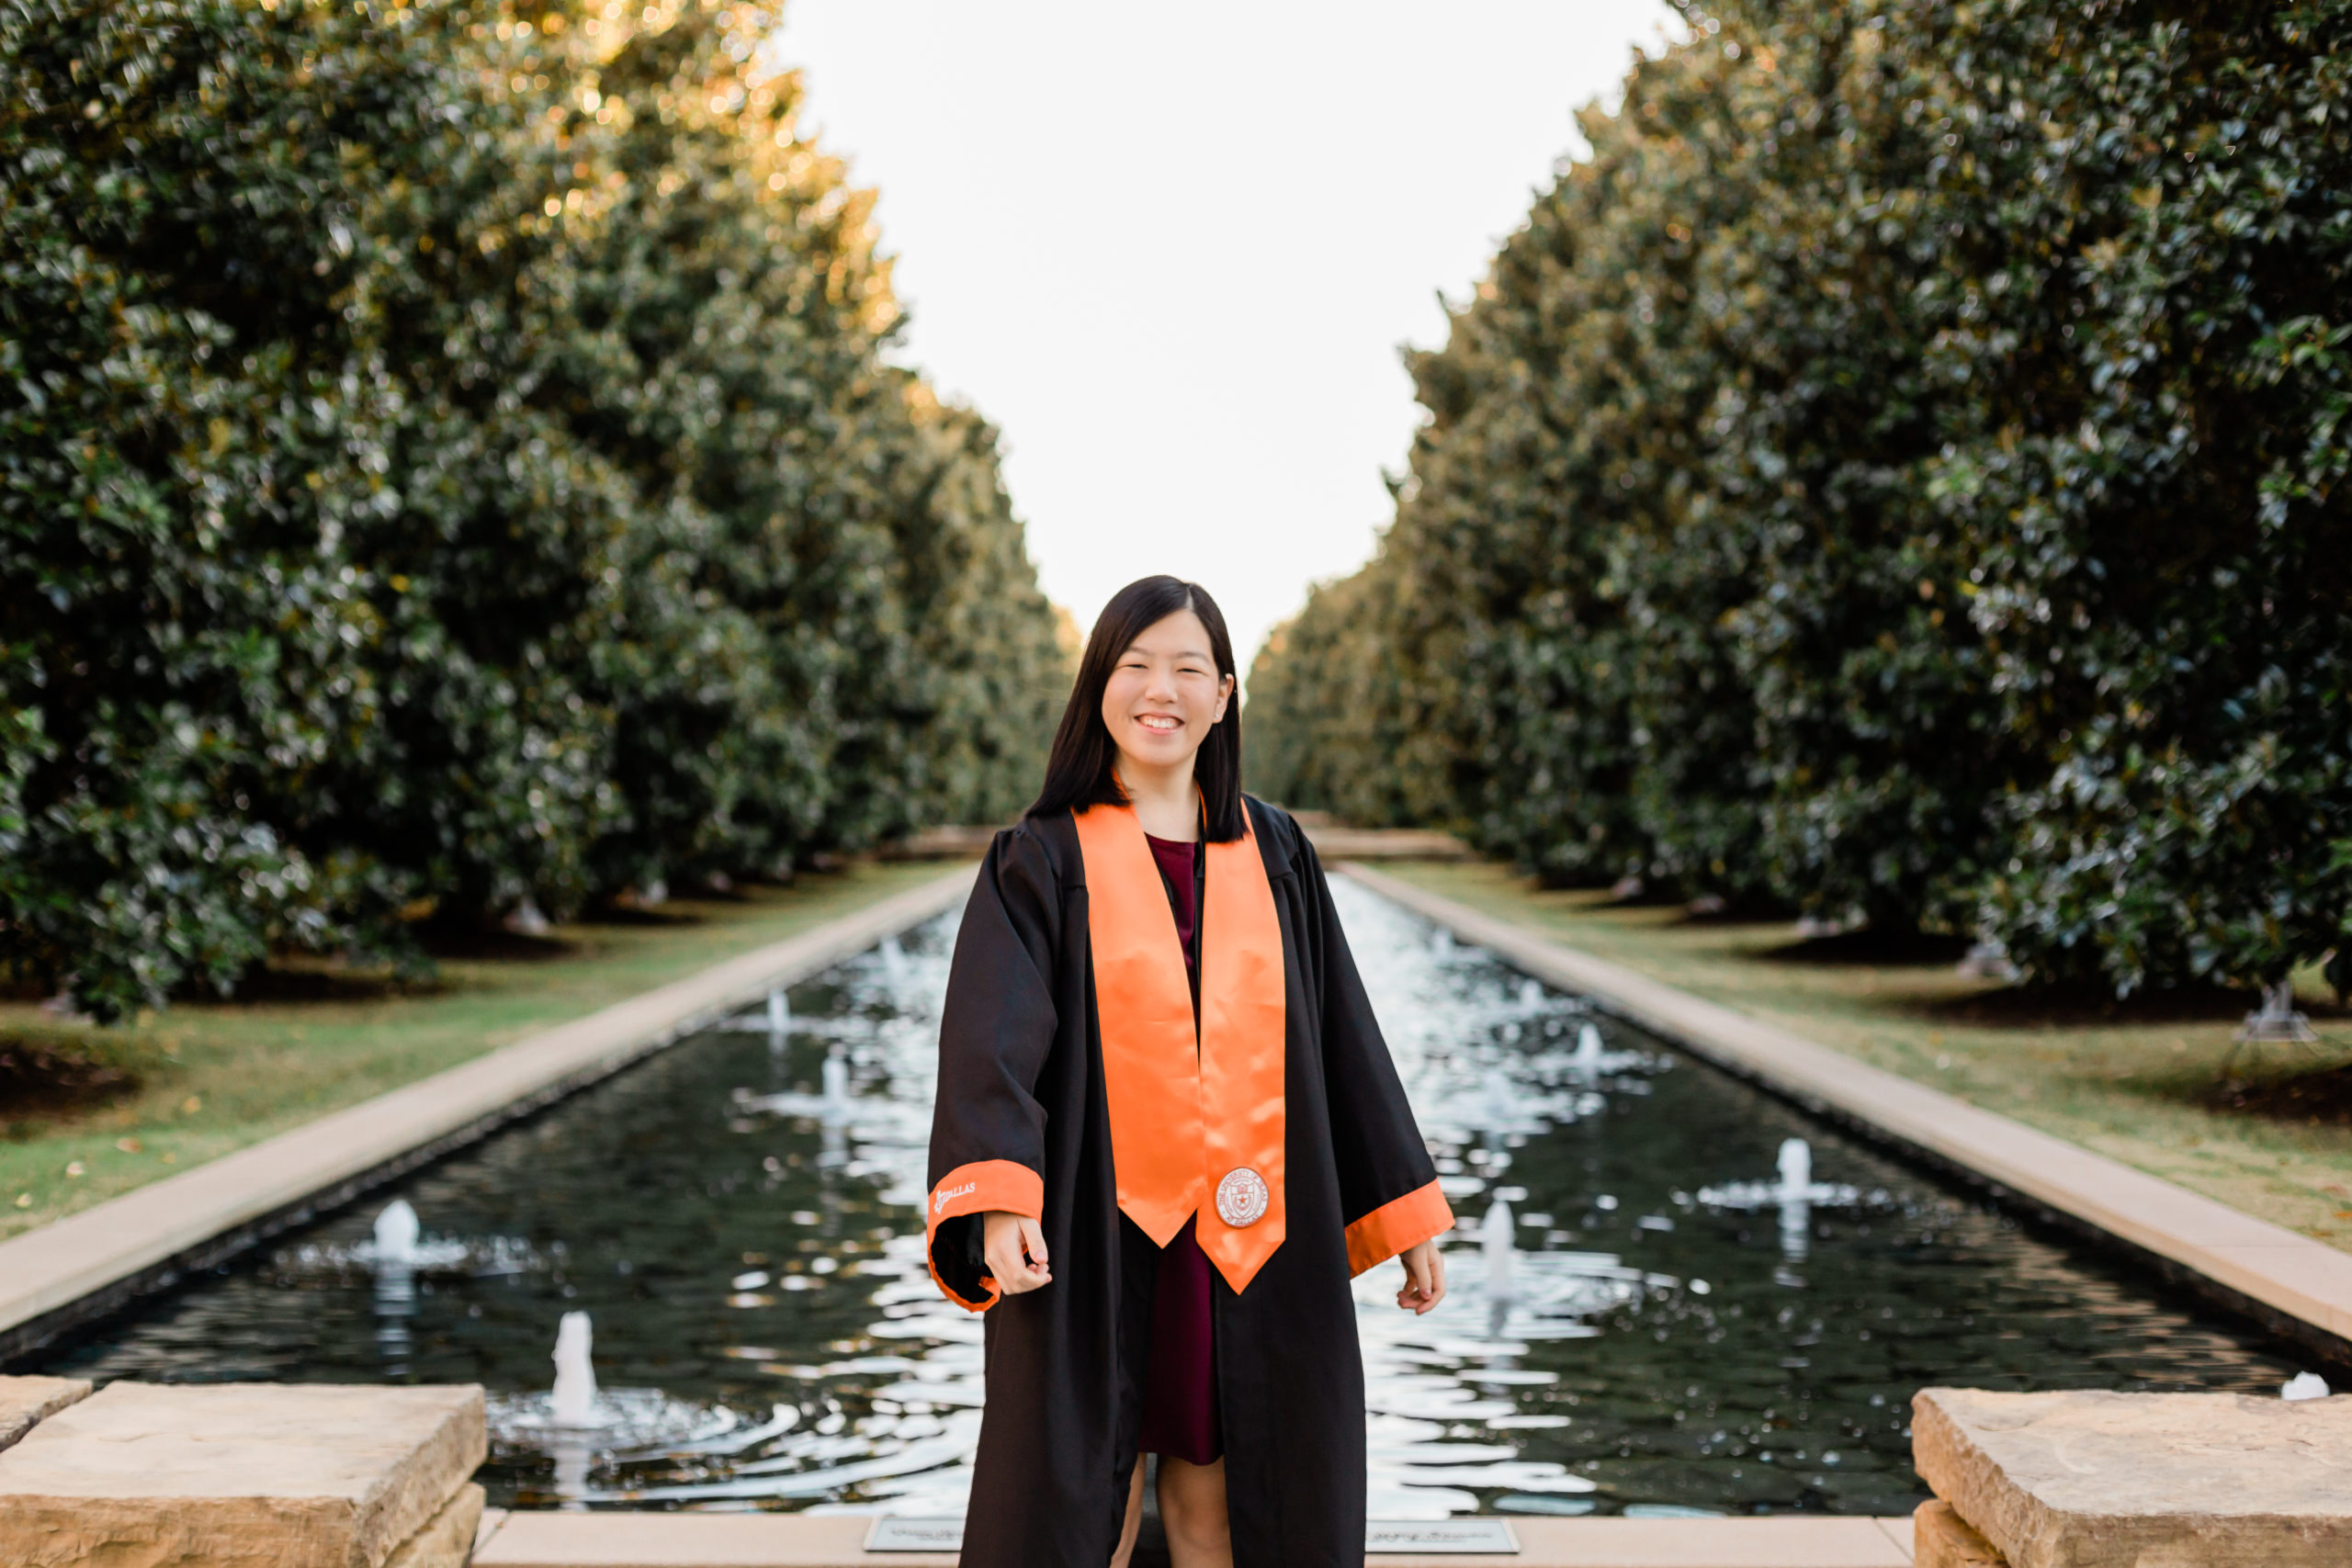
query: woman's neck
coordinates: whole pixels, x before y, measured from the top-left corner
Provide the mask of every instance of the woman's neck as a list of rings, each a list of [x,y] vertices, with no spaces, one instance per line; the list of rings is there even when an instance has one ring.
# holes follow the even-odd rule
[[[1197,841],[1200,836],[1200,807],[1193,781],[1193,759],[1187,758],[1181,766],[1150,768],[1139,766],[1123,751],[1114,766],[1119,782],[1147,834],[1172,841]]]

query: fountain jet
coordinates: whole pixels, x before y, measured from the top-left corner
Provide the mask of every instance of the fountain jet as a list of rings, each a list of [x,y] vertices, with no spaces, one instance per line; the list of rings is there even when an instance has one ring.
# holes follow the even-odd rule
[[[556,1370],[550,1409],[554,1425],[565,1427],[588,1427],[598,1424],[596,1410],[598,1390],[591,1359],[593,1334],[590,1314],[572,1310],[562,1314],[552,1357]]]
[[[1804,1139],[1792,1137],[1782,1141],[1776,1162],[1778,1175],[1779,1239],[1784,1260],[1792,1264],[1807,1261],[1810,1247],[1810,1217],[1814,1190],[1810,1145]]]
[[[1777,1208],[1780,1246],[1787,1263],[1804,1262],[1809,1254],[1811,1213],[1815,1206],[1849,1207],[1866,1201],[1863,1194],[1852,1185],[1818,1182],[1814,1178],[1812,1152],[1807,1140],[1792,1137],[1782,1140],[1776,1159],[1776,1177],[1770,1181],[1739,1182],[1701,1189],[1701,1202],[1744,1210]]]
[[[835,1044],[821,1064],[821,1096],[824,1116],[830,1121],[846,1118],[850,1111],[849,1065],[841,1046]]]
[[[1499,1133],[1512,1126],[1520,1114],[1514,1103],[1516,1089],[1509,1075],[1499,1067],[1488,1067],[1483,1077],[1484,1128],[1490,1133]]]
[[[413,1348],[411,1323],[416,1311],[415,1266],[420,1258],[421,1223],[413,1206],[403,1199],[395,1199],[380,1212],[374,1223],[369,1258],[373,1272],[373,1297],[379,1349],[390,1374],[406,1374]]]
[[[1776,1163],[1779,1179],[1779,1194],[1784,1201],[1790,1200],[1805,1201],[1811,1198],[1813,1186],[1811,1153],[1809,1144],[1802,1138],[1791,1137],[1783,1141],[1779,1149]]]
[[[421,1235],[421,1223],[415,1210],[406,1200],[396,1198],[379,1213],[373,1224],[373,1259],[379,1264],[413,1264],[416,1261]]]
[[[1482,1223],[1481,1239],[1486,1260],[1489,1300],[1498,1307],[1509,1302],[1515,1292],[1515,1217],[1509,1201],[1498,1198],[1489,1208]]]

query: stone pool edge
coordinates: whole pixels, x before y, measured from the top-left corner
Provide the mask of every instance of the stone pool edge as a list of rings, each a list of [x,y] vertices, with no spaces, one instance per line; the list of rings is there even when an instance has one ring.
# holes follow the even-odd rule
[[[967,895],[978,866],[964,863],[933,880],[816,927],[541,1032],[474,1059],[0,1243],[0,1365],[12,1361],[64,1333],[356,1197],[617,1072],[782,986],[797,983],[955,906]]]
[[[1817,1114],[1893,1145],[2153,1261],[2161,1272],[2338,1361],[2352,1361],[2352,1256],[2121,1163],[1591,954],[1351,861],[1336,869],[1373,891],[1435,921],[1540,980],[1590,998],[1596,1006]]]

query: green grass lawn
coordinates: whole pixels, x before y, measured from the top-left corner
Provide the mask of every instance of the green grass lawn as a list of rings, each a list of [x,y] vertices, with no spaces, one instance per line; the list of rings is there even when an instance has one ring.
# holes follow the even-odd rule
[[[1475,863],[1391,863],[1380,870],[2069,1140],[2296,1231],[2352,1251],[2352,1114],[2342,1087],[2352,1082],[2352,1020],[2332,1007],[2313,975],[2299,985],[2322,1043],[2315,1048],[2268,1047],[2247,1084],[2266,1113],[2229,1109],[2216,1090],[2244,998],[2116,1005],[2098,998],[2042,998],[1960,977],[1951,962],[1856,962],[1857,943],[1816,942],[1797,950],[1791,925],[1689,920],[1679,908],[1610,907],[1600,893],[1544,891],[1500,867]]]
[[[481,1055],[499,1046],[810,928],[943,874],[940,862],[853,864],[842,873],[805,877],[788,888],[753,888],[725,901],[674,900],[634,922],[559,926],[545,943],[507,943],[534,955],[442,960],[431,986],[403,993],[379,979],[317,969],[273,976],[274,999],[182,1004],[112,1030],[53,1020],[31,1003],[0,1003],[0,1048],[29,1049],[91,1068],[82,1090],[0,1101],[0,1237],[19,1233]]]

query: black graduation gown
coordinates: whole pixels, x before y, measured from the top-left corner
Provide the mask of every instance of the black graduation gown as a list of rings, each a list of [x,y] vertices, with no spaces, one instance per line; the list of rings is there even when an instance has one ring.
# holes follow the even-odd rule
[[[1148,1361],[1158,1249],[1117,1208],[1090,961],[1087,889],[1076,826],[1068,816],[1032,819],[995,838],[960,927],[944,1009],[929,1173],[935,1213],[968,1182],[944,1179],[970,1167],[1042,1179],[1042,1224],[1054,1281],[989,1306],[985,1325],[987,1399],[961,1561],[968,1568],[1105,1568],[1124,1522]],[[1286,983],[1286,1238],[1239,1295],[1213,1277],[1218,1395],[1236,1568],[1362,1568],[1365,1511],[1364,1393],[1351,1284],[1351,1241],[1364,1266],[1448,1225],[1434,1171],[1347,947],[1314,849],[1285,812],[1247,802],[1282,930]],[[931,1264],[944,1291],[968,1306],[994,1293],[977,1264],[978,1213],[936,1221]]]

